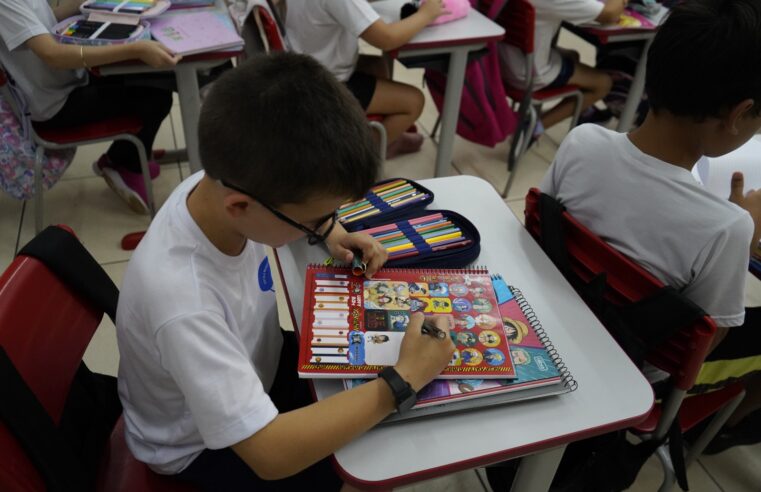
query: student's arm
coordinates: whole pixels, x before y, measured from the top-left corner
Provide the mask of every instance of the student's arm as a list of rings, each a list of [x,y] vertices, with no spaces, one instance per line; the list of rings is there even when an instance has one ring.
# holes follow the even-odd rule
[[[360,36],[365,41],[371,45],[384,51],[394,50],[404,45],[409,41],[419,32],[439,16],[446,13],[443,9],[443,0],[429,0],[422,4],[416,13],[400,21],[389,24],[382,20],[378,20],[369,26]]]
[[[153,41],[141,41],[121,45],[103,46],[89,46],[71,45],[59,43],[49,34],[42,34],[29,39],[24,43],[30,49],[48,65],[53,68],[60,69],[76,69],[88,67],[94,67],[127,60],[140,60],[152,67],[157,68],[173,66],[182,58],[173,54],[160,43]]]
[[[56,19],[60,21],[72,16],[80,14],[79,7],[85,0],[60,0],[56,6],[52,8]]]
[[[628,3],[628,0],[606,0],[603,8],[601,12],[595,20],[603,24],[612,24],[618,22],[619,19],[625,8]]]
[[[740,172],[736,172],[732,174],[729,200],[749,212],[754,224],[754,231],[750,246],[749,244],[751,254],[755,251],[761,238],[761,190],[752,190],[744,195],[744,175]]]
[[[393,395],[385,380],[377,379],[308,406],[277,416],[273,421],[250,437],[232,446],[233,450],[252,468],[257,475],[266,480],[275,480],[293,475],[331,454],[370,429],[393,411],[395,406]],[[416,313],[412,317],[402,343],[399,360],[395,368],[404,379],[417,391],[439,374],[449,362],[455,347],[448,335],[444,341],[420,333],[423,315]],[[439,315],[436,319],[437,326],[448,334],[450,318]]]

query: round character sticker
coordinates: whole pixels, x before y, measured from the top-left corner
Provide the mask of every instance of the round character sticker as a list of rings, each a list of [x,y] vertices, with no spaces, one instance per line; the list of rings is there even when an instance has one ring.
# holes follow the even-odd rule
[[[483,359],[481,352],[476,349],[472,348],[467,348],[461,351],[461,357],[463,362],[467,365],[472,366],[476,366],[480,365]]]
[[[470,315],[466,314],[461,314],[454,317],[454,322],[457,327],[464,328],[469,330],[473,328],[476,324],[476,320]]]
[[[505,356],[503,352],[498,349],[494,348],[489,348],[484,351],[484,360],[490,365],[494,366],[498,366],[502,365],[505,361]]]
[[[528,333],[528,329],[524,322],[505,317],[504,317],[502,319],[505,333],[509,342],[515,344],[519,344]]]
[[[513,348],[511,351],[513,362],[517,365],[523,365],[531,363],[531,357],[529,353],[525,350],[521,348]]]
[[[497,319],[489,314],[480,314],[474,319],[480,328],[485,329],[490,329],[495,327],[497,323]]]
[[[455,298],[452,302],[454,310],[458,312],[466,312],[471,310],[472,306],[471,302],[469,300],[462,298]]]
[[[484,287],[478,286],[474,287],[471,287],[469,290],[471,294],[475,297],[482,297],[484,296],[486,291]]]
[[[501,337],[494,331],[490,330],[483,330],[478,336],[479,341],[484,345],[488,347],[498,347],[501,341]]]
[[[475,346],[477,342],[477,338],[475,334],[469,331],[460,332],[456,333],[455,339],[455,343],[462,345],[466,347],[471,347]]]
[[[474,299],[472,304],[474,310],[483,313],[487,313],[491,311],[493,307],[491,303],[488,299],[481,298]]]

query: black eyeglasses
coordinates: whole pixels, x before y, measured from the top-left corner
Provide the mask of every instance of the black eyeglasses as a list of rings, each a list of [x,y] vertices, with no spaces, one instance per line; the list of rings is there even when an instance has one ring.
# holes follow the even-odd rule
[[[332,231],[336,224],[337,220],[337,210],[326,216],[317,220],[317,224],[314,229],[305,226],[293,220],[273,207],[255,197],[250,193],[240,188],[230,184],[222,180],[218,180],[221,185],[244,194],[255,200],[280,220],[305,233],[307,237],[308,244],[314,245],[325,241]],[[316,232],[332,219],[331,223],[323,233]]]

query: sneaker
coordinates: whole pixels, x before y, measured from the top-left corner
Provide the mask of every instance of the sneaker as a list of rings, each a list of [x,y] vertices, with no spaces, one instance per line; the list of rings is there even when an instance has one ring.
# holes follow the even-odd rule
[[[150,213],[148,205],[148,199],[142,174],[130,172],[122,168],[110,165],[110,162],[100,164],[103,160],[102,157],[94,167],[97,167],[101,175],[109,186],[121,199],[125,201],[130,208],[137,213],[146,215]]]
[[[97,161],[93,163],[92,168],[93,172],[98,176],[103,176],[101,169],[104,166],[114,167],[110,159],[107,154],[103,154]],[[159,163],[152,160],[148,162],[149,173],[152,180],[157,178],[160,175],[161,167]]]

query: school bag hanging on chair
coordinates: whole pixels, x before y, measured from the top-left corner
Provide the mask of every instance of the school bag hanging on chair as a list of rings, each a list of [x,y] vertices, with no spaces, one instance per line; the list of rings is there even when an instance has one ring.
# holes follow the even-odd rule
[[[24,100],[17,92],[10,79],[0,66],[0,188],[14,198],[21,200],[28,200],[34,197],[34,171],[36,144],[31,138],[31,122],[28,116],[28,109]],[[58,151],[49,150],[45,154],[42,165],[42,181],[44,189],[49,189],[58,181],[73,159],[76,149],[67,149]]]
[[[496,43],[492,42],[487,44],[483,54],[477,57],[470,57],[466,70],[458,121],[456,130],[458,135],[472,142],[492,147],[501,142],[514,132],[517,125],[517,116],[508,105],[501,78]],[[444,70],[428,67],[425,71],[425,80],[438,110],[442,111],[446,84],[446,75]],[[508,0],[470,0],[471,6],[494,20]]]

